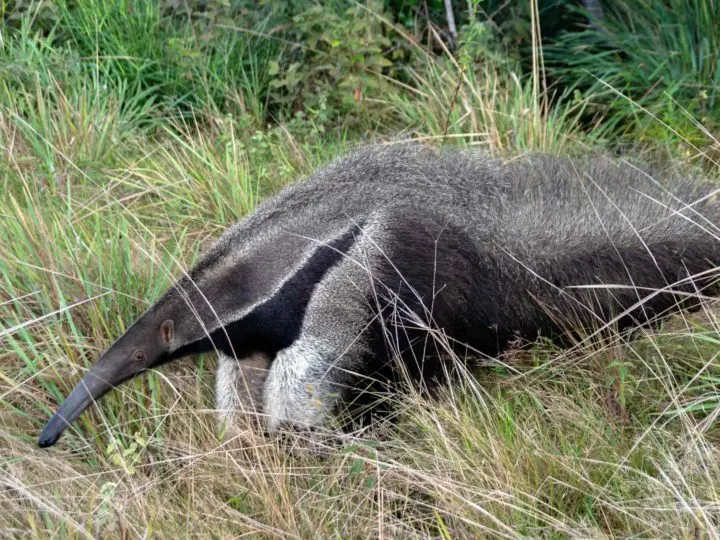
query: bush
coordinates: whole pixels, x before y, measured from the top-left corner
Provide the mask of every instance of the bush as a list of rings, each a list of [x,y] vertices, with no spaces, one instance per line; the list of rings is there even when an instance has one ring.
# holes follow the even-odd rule
[[[199,111],[247,116],[255,130],[271,120],[306,119],[322,131],[335,123],[345,128],[359,125],[369,112],[382,116],[383,100],[393,87],[385,78],[398,76],[410,53],[404,37],[392,29],[393,14],[384,11],[381,1],[364,5],[345,0],[321,4],[309,1],[280,4],[271,2],[176,0],[59,0],[55,2],[25,3],[16,0],[2,15],[14,34],[34,33],[51,48],[73,53],[73,70],[82,69],[85,77],[98,79],[109,88],[121,87],[154,103],[163,115],[177,116]],[[407,17],[408,8],[404,5],[397,13]]]
[[[564,84],[580,91],[594,103],[593,112],[596,120],[602,120],[617,135],[630,135],[636,140],[660,143],[685,141],[694,146],[703,147],[713,142],[709,132],[717,134],[720,127],[720,39],[718,10],[720,6],[717,0],[624,0],[606,6],[604,20],[580,32],[565,32],[545,52],[550,72]]]

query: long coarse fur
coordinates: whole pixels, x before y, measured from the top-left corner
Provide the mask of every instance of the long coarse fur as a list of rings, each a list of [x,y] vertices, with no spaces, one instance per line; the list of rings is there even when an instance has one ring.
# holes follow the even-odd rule
[[[366,148],[334,162],[261,205],[254,214],[228,230],[191,271],[162,298],[98,361],[98,366],[115,365],[172,321],[148,366],[214,348],[221,352],[217,403],[227,416],[249,402],[261,410],[270,429],[285,424],[319,426],[352,392],[394,365],[392,357],[398,352],[414,375],[427,375],[438,366],[422,335],[428,326],[442,331],[457,345],[495,356],[515,339],[562,335],[568,326],[597,328],[609,322],[619,328],[645,322],[711,292],[720,258],[720,208],[711,187],[674,176],[658,177],[603,157],[593,156],[580,161],[534,154],[504,162],[481,153],[455,151],[439,152],[412,145]],[[131,370],[115,377],[102,391],[135,374]]]

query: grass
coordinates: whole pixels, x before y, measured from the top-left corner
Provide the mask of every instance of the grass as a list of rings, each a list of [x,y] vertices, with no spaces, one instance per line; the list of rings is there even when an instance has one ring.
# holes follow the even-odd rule
[[[473,71],[460,54],[439,59],[425,54],[392,93],[377,97],[388,116],[374,122],[378,129],[361,133],[318,129],[308,120],[267,126],[258,92],[216,87],[169,115],[167,102],[151,100],[153,85],[129,84],[74,65],[73,54],[25,27],[13,39],[3,37],[0,85],[0,322],[0,529],[7,537],[227,537],[240,535],[298,537],[579,537],[624,536],[717,537],[720,520],[720,402],[720,328],[713,304],[694,314],[680,314],[658,328],[627,340],[616,336],[566,352],[541,341],[488,363],[430,397],[408,390],[392,396],[398,418],[357,440],[329,448],[324,457],[287,447],[294,442],[266,438],[241,426],[224,439],[218,431],[213,411],[214,356],[181,361],[137,379],[108,395],[51,450],[39,450],[34,442],[45,421],[91,363],[227,225],[249,214],[262,198],[365,139],[381,139],[401,133],[436,144],[466,144],[505,154],[527,149],[564,153],[596,149],[602,134],[583,132],[577,121],[584,103],[549,108],[536,72],[529,80],[490,63]],[[254,88],[254,67],[263,60],[250,52],[241,78]],[[219,103],[224,99],[250,105],[230,112]]]
[[[576,33],[566,33],[546,50],[550,73],[555,77],[579,88],[589,89],[586,93],[594,96],[587,112],[603,122],[615,135],[630,134],[639,141],[683,146],[689,139],[695,146],[706,149],[717,145],[718,115],[720,108],[720,35],[717,31],[717,0],[688,1],[684,0],[622,0],[606,6],[604,19],[595,26]],[[639,114],[639,105],[653,114]],[[669,130],[662,122],[672,125]]]

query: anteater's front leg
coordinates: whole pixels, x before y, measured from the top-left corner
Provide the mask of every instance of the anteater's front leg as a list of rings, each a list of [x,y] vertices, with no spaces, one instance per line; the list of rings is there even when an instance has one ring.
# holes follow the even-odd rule
[[[258,353],[239,359],[220,353],[218,360],[218,366],[216,376],[216,406],[221,424],[232,425],[239,415],[249,418],[262,412],[263,390],[271,362],[271,357],[263,353]]]
[[[283,426],[304,427],[319,427],[327,423],[329,415],[336,411],[350,392],[369,385],[368,361],[370,350],[369,336],[373,333],[374,310],[372,304],[375,282],[368,245],[362,245],[368,240],[365,235],[325,276],[315,289],[306,310],[300,335],[292,345],[278,352],[272,364],[264,389],[263,411],[266,425],[271,432]],[[373,257],[377,262],[378,254],[371,242]]]

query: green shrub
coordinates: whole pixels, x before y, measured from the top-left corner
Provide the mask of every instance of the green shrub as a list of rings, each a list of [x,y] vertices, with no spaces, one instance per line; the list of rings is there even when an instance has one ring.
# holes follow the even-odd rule
[[[717,0],[625,0],[606,5],[604,20],[581,32],[565,32],[553,46],[546,48],[545,53],[550,72],[564,84],[579,90],[595,104],[590,111],[619,135],[631,135],[636,140],[662,143],[684,141],[701,148],[712,142],[711,132],[717,135],[720,123],[720,4]]]
[[[261,78],[267,58],[277,56],[276,46],[272,41],[219,27],[215,22],[220,12],[203,10],[203,17],[196,15],[181,21],[179,12],[171,12],[161,9],[163,4],[150,0],[79,0],[73,4],[64,5],[60,25],[65,37],[86,61],[89,70],[97,69],[102,77],[112,85],[122,81],[125,85],[140,92],[150,90],[154,99],[169,111],[212,108],[227,109],[226,100],[242,90],[248,90],[239,101],[244,107],[256,113],[261,113],[263,92],[268,87]],[[256,30],[262,30],[262,25],[258,22]]]
[[[292,17],[293,27],[291,35],[296,44],[289,52],[289,60],[281,64],[277,62],[271,64],[271,74],[276,76],[271,83],[272,95],[276,103],[286,105],[293,112],[302,110],[323,122],[334,116],[351,113],[364,106],[363,97],[375,95],[385,86],[377,75],[393,64],[383,53],[390,45],[390,40],[384,34],[383,24],[361,4],[333,12],[320,5],[314,5]]]

